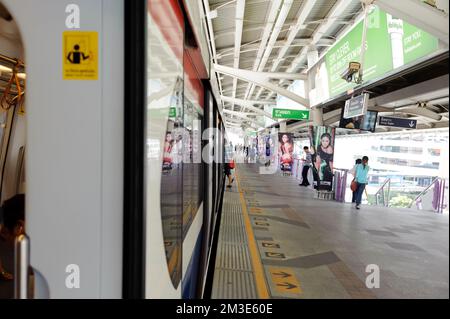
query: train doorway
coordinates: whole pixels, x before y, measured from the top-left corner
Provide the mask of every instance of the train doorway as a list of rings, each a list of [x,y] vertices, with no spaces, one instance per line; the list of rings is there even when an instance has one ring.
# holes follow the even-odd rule
[[[17,24],[13,17],[0,0],[0,295],[1,299],[14,297],[14,282],[16,275],[14,268],[14,250],[15,240],[21,235],[25,235],[25,163],[26,141],[26,107],[25,103],[26,89],[26,68],[23,41]]]

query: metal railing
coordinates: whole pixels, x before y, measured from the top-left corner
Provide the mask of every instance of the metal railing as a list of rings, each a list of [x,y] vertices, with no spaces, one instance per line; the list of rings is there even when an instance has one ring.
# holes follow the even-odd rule
[[[422,204],[424,195],[425,196],[433,187],[432,207],[435,212],[439,213],[443,213],[445,206],[445,191],[446,183],[445,179],[439,178],[440,177],[435,177],[429,186],[426,187],[414,200],[411,204],[409,208],[411,208],[415,204],[418,210],[423,210]]]
[[[28,236],[23,234],[15,238],[15,256],[14,289],[14,299],[29,299],[29,278],[30,256],[30,242]]]
[[[348,174],[348,170],[346,169],[341,169],[335,168],[334,171],[334,186],[333,188],[335,192],[335,200],[339,202],[345,203],[346,199],[347,180]]]
[[[377,206],[380,205],[380,201],[384,207],[389,207],[390,199],[390,192],[391,184],[391,180],[390,178],[386,180],[375,194],[375,202]],[[387,189],[387,195],[386,192],[386,187]]]

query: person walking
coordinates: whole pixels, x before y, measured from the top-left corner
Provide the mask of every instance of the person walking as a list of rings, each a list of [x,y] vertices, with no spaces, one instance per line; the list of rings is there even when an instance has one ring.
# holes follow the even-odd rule
[[[350,173],[354,178],[352,183],[356,183],[356,169],[357,165],[362,163],[362,159],[357,159],[354,166],[350,171]],[[352,203],[356,203],[356,194],[357,188],[353,189],[355,190],[352,189]]]
[[[298,185],[303,186],[308,187],[310,184],[308,180],[308,171],[312,164],[312,156],[311,154],[308,146],[303,147],[304,153],[302,160],[303,161],[302,176],[302,183]]]
[[[365,155],[362,159],[362,163],[356,165],[355,174],[355,180],[357,184],[356,193],[356,199],[355,197],[356,204],[355,208],[359,210],[362,200],[362,196],[366,186],[368,182],[368,175],[370,168],[368,165],[369,158]]]
[[[228,181],[227,188],[231,188],[234,181],[234,178],[232,174],[232,169],[236,168],[235,167],[235,164],[233,159],[230,159],[232,160],[226,162],[224,165],[224,172],[227,177]]]

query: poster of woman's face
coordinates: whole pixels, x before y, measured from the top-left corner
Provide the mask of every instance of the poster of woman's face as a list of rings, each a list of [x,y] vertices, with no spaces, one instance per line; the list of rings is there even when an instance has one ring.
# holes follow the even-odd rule
[[[313,165],[314,185],[317,190],[326,190],[331,191],[333,183],[333,168],[335,132],[335,128],[321,126],[313,127],[309,127],[309,134]]]

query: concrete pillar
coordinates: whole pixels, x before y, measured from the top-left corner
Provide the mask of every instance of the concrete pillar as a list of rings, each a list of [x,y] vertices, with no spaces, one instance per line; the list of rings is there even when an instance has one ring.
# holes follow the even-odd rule
[[[311,48],[307,53],[307,59],[308,69],[312,67],[319,59],[319,54],[316,48],[314,47],[315,48]]]
[[[287,132],[287,126],[285,121],[283,121],[279,123],[280,125],[279,133],[280,131],[280,133],[284,133]]]
[[[278,132],[278,128],[274,127],[272,127],[270,131],[270,134],[277,134]]]
[[[314,126],[323,126],[323,114],[322,109],[319,109],[315,107],[311,109],[311,117]]]

